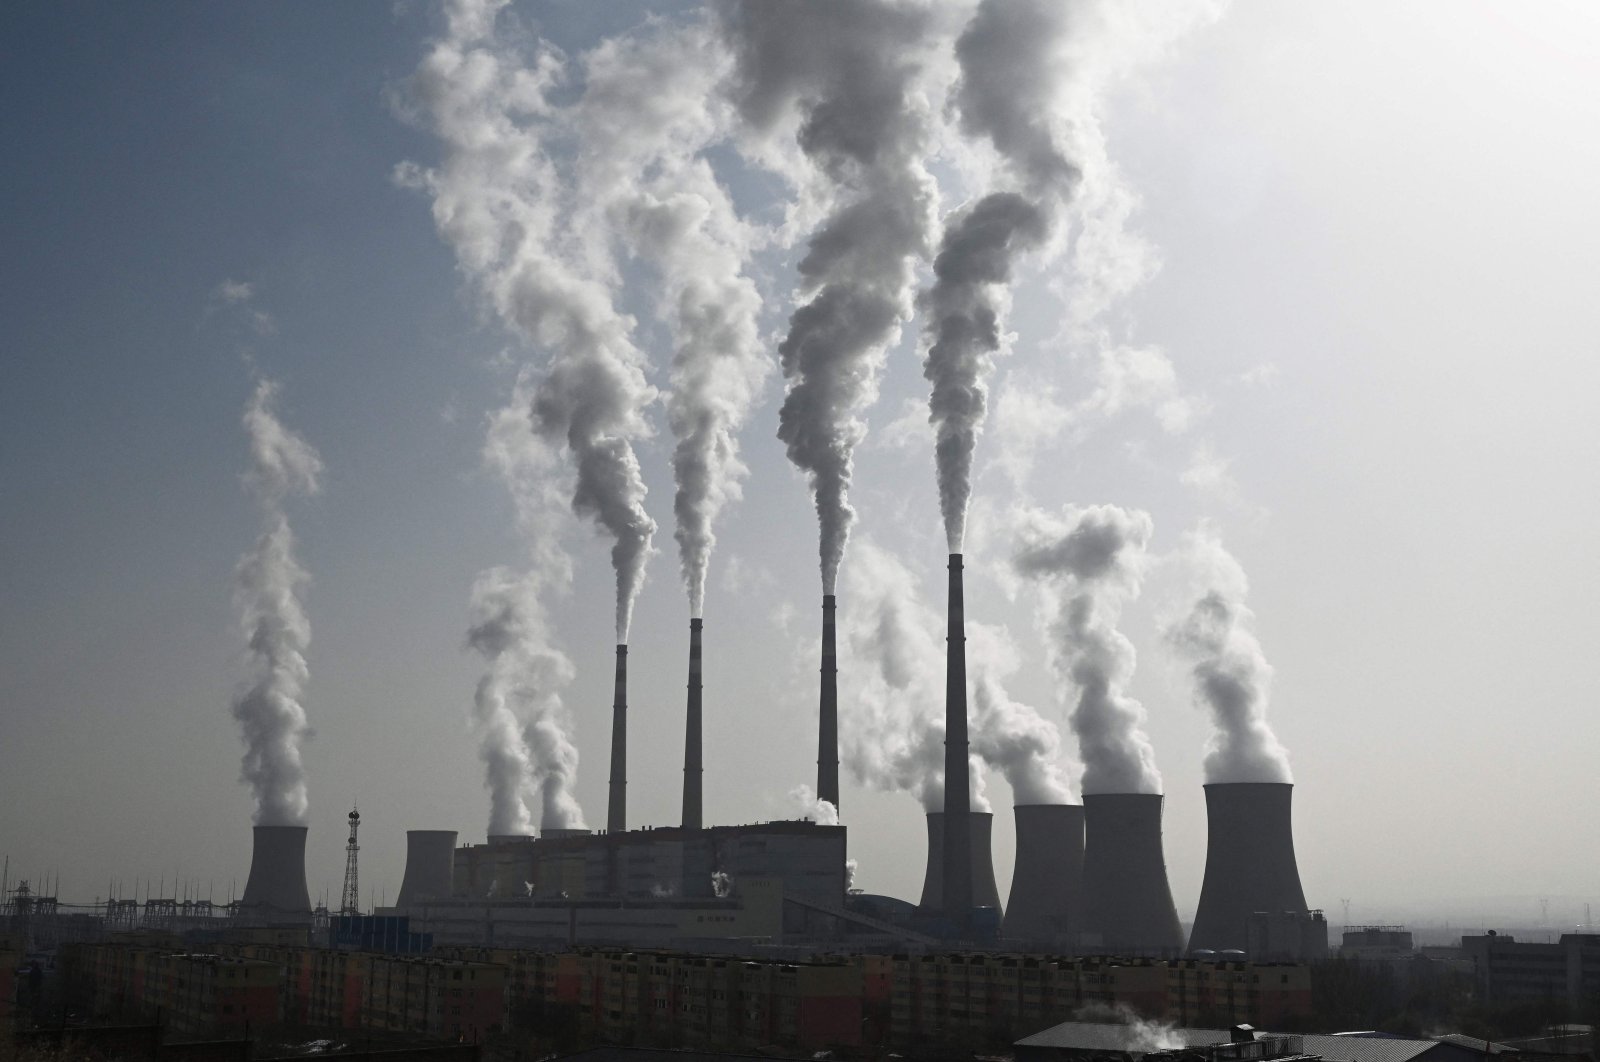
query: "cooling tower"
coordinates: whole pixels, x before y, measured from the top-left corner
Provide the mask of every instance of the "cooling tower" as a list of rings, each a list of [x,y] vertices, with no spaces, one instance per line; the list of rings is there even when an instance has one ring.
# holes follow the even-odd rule
[[[835,624],[836,596],[828,593],[823,599],[823,627],[820,678],[819,719],[819,737],[816,790],[818,799],[829,801],[838,811],[840,798],[839,787],[839,761],[837,727],[837,661]]]
[[[690,621],[690,644],[683,787],[682,824],[685,829],[700,829],[702,825],[702,660],[701,640],[702,636],[702,619],[693,617]]]
[[[1205,785],[1208,819],[1208,843],[1206,867],[1189,949],[1247,950],[1249,917],[1255,912],[1306,914],[1307,909],[1296,861],[1291,826],[1291,783],[1229,783]]]
[[[242,905],[264,913],[309,914],[311,910],[305,872],[305,849],[307,826],[266,826],[256,825],[253,830],[253,849],[250,869],[242,899]]]
[[[626,830],[626,723],[627,708],[626,697],[626,679],[627,646],[620,643],[616,648],[615,684],[607,829],[611,833],[620,833]]]
[[[1084,949],[1109,954],[1167,956],[1182,954],[1183,940],[1166,873],[1161,834],[1162,795],[1156,794],[1092,794],[1084,796],[1085,836],[1083,874],[1085,909],[1082,929]]]
[[[1082,914],[1084,854],[1084,808],[1078,805],[1036,804],[1015,806],[1016,854],[1013,878],[1001,933],[1006,938],[1047,944],[1074,943]]]
[[[962,555],[953,552],[949,557],[946,718],[944,769],[944,833],[941,863],[943,880],[939,908],[958,923],[964,923],[975,902],[976,883],[973,874],[977,850],[973,843],[970,792],[962,569]],[[994,893],[992,868],[989,873],[989,891]],[[998,906],[997,896],[994,903],[980,906]]]
[[[409,830],[407,834],[407,854],[404,874],[396,904],[402,907],[427,899],[446,899],[452,895],[454,858],[457,831],[435,830]]]
[[[968,907],[1000,907],[993,869],[990,843],[993,815],[987,812],[968,812],[969,828],[967,832],[971,842],[971,855],[968,878],[972,888],[972,901]],[[921,905],[926,910],[944,910],[942,880],[944,869],[945,834],[943,812],[927,812],[928,856]]]

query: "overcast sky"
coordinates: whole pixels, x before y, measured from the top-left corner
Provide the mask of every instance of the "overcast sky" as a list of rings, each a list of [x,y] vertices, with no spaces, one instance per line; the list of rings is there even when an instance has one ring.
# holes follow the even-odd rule
[[[1152,570],[1119,623],[1139,653],[1133,681],[1166,791],[1166,860],[1181,916],[1191,917],[1204,865],[1203,761],[1210,725],[1161,629],[1186,603],[1178,550],[1204,520],[1248,573],[1255,634],[1275,671],[1269,718],[1294,767],[1297,852],[1309,903],[1363,922],[1409,916],[1417,902],[1451,896],[1462,919],[1497,896],[1554,896],[1552,922],[1600,899],[1594,750],[1600,747],[1600,534],[1599,301],[1600,11],[1588,3],[1271,3],[1240,1],[1117,84],[1102,105],[1108,157],[1137,202],[1125,228],[1146,247],[1151,275],[1115,301],[1104,320],[1120,346],[1150,352],[1122,397],[1058,420],[1105,384],[1100,361],[1062,322],[1079,285],[1070,256],[1024,264],[976,470],[967,582],[967,616],[1002,630],[1020,662],[1006,691],[1061,727],[1066,774],[1080,773],[1033,586],[1007,576],[1015,506],[1116,505],[1150,514]],[[260,533],[242,416],[259,374],[279,382],[278,416],[322,455],[321,492],[284,503],[306,572],[310,888],[338,902],[346,812],[361,805],[363,891],[396,893],[408,828],[452,828],[481,840],[489,809],[470,713],[484,661],[467,648],[469,595],[480,571],[530,563],[509,494],[481,458],[489,415],[509,402],[516,369],[549,356],[496,318],[431,215],[432,196],[396,168],[439,166],[445,150],[417,109],[412,75],[446,26],[431,4],[8,5],[0,22],[0,843],[13,879],[59,873],[64,899],[104,896],[109,879],[184,878],[221,899],[247,874],[252,806],[230,703],[251,673],[234,601],[234,566]],[[739,438],[749,477],[717,525],[705,606],[706,821],[731,824],[798,815],[790,790],[816,779],[817,522],[805,484],[775,434],[784,391],[775,353],[794,302],[804,233],[753,260],[763,348],[775,364]],[[945,559],[916,319],[892,350],[855,464],[857,523],[840,579],[841,623],[869,567],[902,564],[939,640]],[[630,826],[678,820],[688,611],[673,542],[672,436],[660,401],[637,451],[658,533],[632,627]],[[613,643],[610,542],[574,522],[572,591],[550,606],[576,676],[564,692],[581,761],[575,791],[589,825],[604,825]],[[842,804],[861,887],[916,900],[923,860],[922,806],[909,793],[866,788],[845,771]],[[539,34],[572,61],[653,13],[685,20],[695,9],[669,3],[518,4],[526,46]],[[672,340],[630,267],[618,287],[653,385],[666,389]],[[771,226],[790,193],[719,148],[713,159],[746,220]],[[996,874],[1004,897],[1013,853],[1009,788],[992,770]],[[975,190],[936,162],[946,212]],[[845,649],[840,702],[874,666]]]

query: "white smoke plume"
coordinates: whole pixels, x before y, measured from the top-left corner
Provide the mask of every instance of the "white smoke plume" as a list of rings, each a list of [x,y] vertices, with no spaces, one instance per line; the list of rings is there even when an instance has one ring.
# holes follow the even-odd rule
[[[1115,627],[1124,603],[1139,592],[1152,525],[1148,514],[1104,505],[1084,508],[1068,507],[1060,516],[1032,510],[1021,513],[1013,564],[1019,574],[1039,582],[1043,592],[1043,619],[1053,665],[1072,704],[1069,717],[1084,765],[1083,793],[1161,793],[1161,777],[1144,727],[1145,709],[1125,691],[1137,661],[1133,643]]]
[[[796,184],[819,187],[825,214],[798,266],[806,302],[793,313],[779,351],[787,388],[778,431],[791,461],[809,477],[819,521],[823,593],[832,595],[854,515],[848,498],[854,451],[866,432],[861,413],[875,399],[884,357],[911,312],[915,263],[927,253],[936,210],[936,187],[924,166],[937,120],[930,92],[941,23],[928,3],[882,0],[817,5],[733,0],[720,6],[720,27],[736,62],[729,90],[743,119],[758,135],[793,130],[811,173],[793,175]]]
[[[666,412],[673,437],[675,538],[692,617],[702,616],[708,559],[715,543],[714,524],[724,506],[739,497],[743,468],[737,439],[771,367],[757,335],[761,298],[745,267],[753,248],[753,233],[740,221],[728,193],[700,152],[727,134],[732,110],[715,92],[732,65],[709,23],[697,17],[684,25],[653,21],[637,32],[608,40],[585,57],[585,91],[577,106],[579,182],[599,224],[615,232],[626,249],[652,266],[659,279],[659,315],[672,326],[675,342]]]
[[[1004,775],[1017,804],[1060,804],[1073,802],[1071,787],[1063,773],[1061,739],[1056,725],[1043,717],[1035,708],[1010,697],[1003,683],[1021,664],[1007,633],[1000,628],[968,621],[968,653],[979,664],[971,673],[973,699],[968,738],[972,752]]]
[[[936,459],[941,507],[950,551],[961,552],[970,493],[973,451],[987,411],[988,378],[1001,345],[1015,262],[1021,255],[1045,245],[1083,174],[1073,155],[1060,102],[1082,80],[1073,78],[1074,57],[1067,49],[1074,31],[1083,33],[1084,7],[1051,0],[984,0],[955,44],[961,77],[953,98],[963,133],[990,141],[1003,163],[996,179],[1010,187],[995,190],[948,217],[934,266],[935,282],[922,298],[928,343],[923,372],[932,385],[929,408],[936,435]]]
[[[489,834],[528,834],[534,831],[528,801],[538,806],[541,828],[575,828],[583,826],[583,815],[573,792],[579,755],[570,738],[571,722],[560,693],[576,674],[571,661],[557,645],[545,601],[567,590],[571,578],[570,561],[561,545],[560,484],[552,469],[558,459],[530,428],[527,381],[520,379],[509,405],[491,417],[484,452],[485,464],[499,476],[514,500],[519,525],[532,553],[530,567],[523,572],[500,567],[481,572],[473,586],[468,644],[483,657],[486,669],[475,694],[473,719],[491,802]]]
[[[788,795],[790,800],[799,810],[802,816],[820,825],[838,825],[840,821],[838,811],[832,802],[818,797],[813,789],[808,784],[800,784],[790,791]]]
[[[235,697],[231,707],[246,747],[241,770],[254,795],[256,825],[305,825],[308,805],[307,786],[300,748],[310,732],[301,698],[309,675],[305,655],[312,633],[299,596],[309,577],[294,557],[294,538],[283,507],[289,496],[317,493],[322,464],[316,450],[279,421],[272,407],[279,389],[273,381],[263,379],[258,382],[242,418],[251,449],[251,468],[244,480],[262,511],[265,528],[252,549],[241,557],[235,571],[234,598],[256,676],[249,687]]]
[[[719,870],[713,872],[711,876],[713,895],[720,899],[730,897],[733,892],[733,878],[724,871]]]
[[[918,580],[900,561],[868,539],[860,542],[844,582],[852,607],[841,615],[841,655],[852,661],[855,688],[850,698],[841,700],[841,760],[858,781],[885,791],[904,790],[917,797],[928,811],[943,810],[944,673],[944,617],[924,600]],[[1031,707],[1010,698],[1004,684],[1020,663],[1005,629],[968,621],[968,670],[975,708],[969,722],[973,810],[990,811],[984,783],[984,764],[1001,771],[1021,803],[1064,803],[1072,799],[1059,762],[1060,740],[1056,727]]]
[[[649,434],[643,410],[655,397],[643,374],[643,359],[631,340],[633,320],[615,309],[610,274],[588,234],[571,229],[580,192],[554,163],[554,144],[568,133],[566,116],[546,95],[567,74],[563,56],[540,41],[525,50],[499,27],[504,0],[456,0],[447,6],[447,33],[434,43],[412,80],[417,119],[443,143],[443,158],[435,170],[402,164],[396,177],[431,194],[436,228],[455,250],[459,264],[503,322],[550,356],[531,398],[533,430],[548,442],[565,441],[576,470],[571,507],[613,537],[612,563],[616,573],[616,637],[625,643],[656,525],[642,507],[646,493],[632,441]]]
[[[1287,750],[1279,743],[1267,719],[1273,670],[1252,630],[1253,615],[1245,603],[1249,585],[1242,567],[1209,529],[1189,535],[1181,557],[1200,585],[1187,615],[1166,628],[1166,640],[1191,663],[1195,703],[1209,711],[1214,727],[1203,764],[1207,783],[1292,782]]]

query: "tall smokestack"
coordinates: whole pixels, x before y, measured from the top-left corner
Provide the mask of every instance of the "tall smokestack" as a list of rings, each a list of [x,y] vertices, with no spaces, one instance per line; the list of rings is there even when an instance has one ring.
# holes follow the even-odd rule
[[[311,910],[305,870],[305,848],[307,826],[259,826],[253,827],[253,849],[250,869],[242,899],[243,907],[256,909],[250,913],[309,915]]]
[[[823,620],[822,653],[820,676],[819,737],[816,790],[818,799],[828,801],[837,811],[840,807],[838,730],[836,626],[835,617],[837,597],[833,594],[825,594],[823,598]]]
[[[1084,807],[1064,804],[1020,804],[1014,807],[1016,830],[1016,854],[1014,874],[1001,933],[1005,938],[1055,946],[1074,944],[1082,915],[1084,850]]]
[[[955,919],[965,921],[973,905],[972,846],[966,685],[962,556],[953,552],[949,557],[946,718],[944,774],[944,813],[942,910]]]
[[[1085,843],[1083,875],[1085,896],[1085,948],[1107,954],[1175,956],[1182,953],[1183,940],[1165,868],[1161,831],[1162,795],[1146,793],[1085,794]]]
[[[396,904],[401,907],[424,900],[449,898],[453,891],[453,869],[457,832],[444,830],[409,830],[407,834],[407,855],[403,878]]]
[[[1307,913],[1307,908],[1297,866],[1291,827],[1291,783],[1219,783],[1205,785],[1208,816],[1208,844],[1206,868],[1189,949],[1247,950],[1249,918],[1254,911]]]
[[[690,648],[687,705],[682,824],[684,828],[697,830],[702,828],[702,619],[693,617],[690,622]]]
[[[969,817],[969,836],[971,840],[971,855],[969,871],[972,893],[971,907],[1001,907],[993,871],[991,840],[993,815],[989,812],[970,812]],[[943,875],[945,844],[944,812],[927,812],[928,858],[920,907],[929,910],[943,910]]]
[[[610,783],[607,822],[607,830],[612,834],[626,831],[626,726],[627,644],[618,644],[616,648],[616,661]]]

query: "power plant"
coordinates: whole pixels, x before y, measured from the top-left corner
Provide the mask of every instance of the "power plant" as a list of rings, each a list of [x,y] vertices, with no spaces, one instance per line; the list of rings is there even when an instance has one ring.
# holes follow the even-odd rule
[[[1015,805],[1016,849],[1014,872],[1001,930],[1006,939],[1068,950],[1075,944],[1083,914],[1084,810],[1080,805],[1052,804]]]
[[[312,909],[306,877],[305,854],[307,826],[270,826],[256,825],[253,829],[253,846],[250,870],[241,900],[242,907],[251,915],[265,919],[309,917]]]
[[[1184,945],[1166,871],[1161,830],[1163,797],[1159,794],[1116,793],[1084,795],[1084,918],[1080,946],[1101,953],[1164,957],[1181,955]]]
[[[1306,904],[1295,857],[1291,820],[1292,783],[1242,782],[1205,785],[1208,821],[1208,842],[1205,875],[1189,945],[1189,952],[1245,952],[1256,958],[1267,952],[1297,954],[1303,950],[1295,940],[1278,943],[1263,929],[1286,919],[1290,926],[1313,919]],[[1325,951],[1326,929],[1321,930]]]
[[[538,835],[496,834],[484,844],[458,845],[454,830],[408,830],[405,875],[391,914],[408,916],[414,931],[444,942],[749,940],[850,942],[854,946],[1002,938],[1013,946],[1072,954],[1174,957],[1186,951],[1165,867],[1161,824],[1164,796],[1152,793],[1089,793],[1081,805],[1036,803],[1015,805],[1016,857],[1008,901],[1002,909],[992,859],[993,813],[972,810],[962,554],[948,555],[948,584],[943,807],[926,813],[927,858],[919,905],[848,889],[845,828],[806,821],[707,827],[703,801],[703,622],[690,619],[681,826],[627,830],[627,644],[617,644],[607,830],[546,827]],[[1205,880],[1188,952],[1199,956],[1246,954],[1256,960],[1326,953],[1326,925],[1306,905],[1294,853],[1288,783],[1207,784],[1209,831]],[[258,826],[241,911],[271,922],[311,916],[305,869],[305,826]],[[817,797],[839,807],[839,768],[836,597],[823,596]],[[354,878],[356,815],[351,812],[347,895]]]

